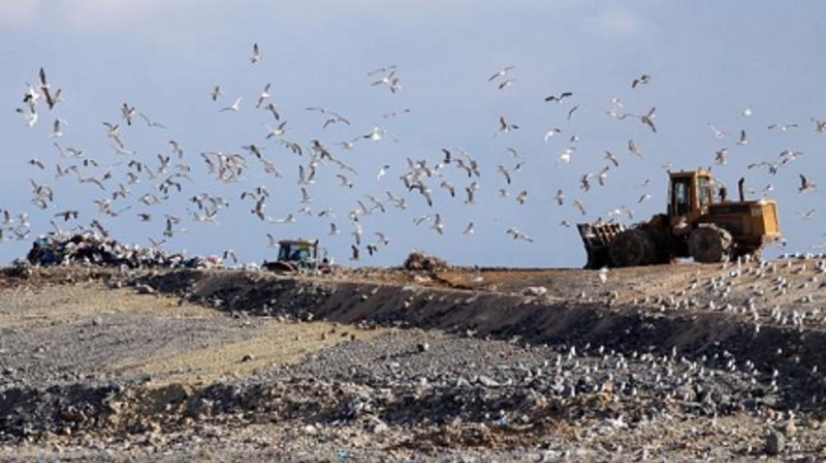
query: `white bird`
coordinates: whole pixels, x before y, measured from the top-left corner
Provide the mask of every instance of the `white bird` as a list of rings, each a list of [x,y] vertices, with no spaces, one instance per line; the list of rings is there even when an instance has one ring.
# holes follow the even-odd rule
[[[62,119],[56,118],[53,124],[53,128],[50,136],[53,138],[58,138],[63,136],[62,125],[68,125],[68,123]]]
[[[387,173],[387,172],[390,167],[389,165],[385,165],[383,166],[382,166],[377,174],[377,180],[381,180]]]
[[[433,224],[431,228],[432,228],[437,231],[440,235],[443,235],[445,226],[439,213],[435,214],[435,219]]]
[[[463,235],[473,235],[475,232],[474,224],[473,222],[469,222],[467,226],[463,232]]]
[[[630,153],[635,155],[641,159],[645,159],[643,154],[639,149],[633,139],[630,139],[628,143],[628,149]]]
[[[271,97],[270,90],[271,84],[267,83],[263,90],[260,92],[257,103],[256,108],[260,108],[264,101],[265,101]]]
[[[648,125],[655,134],[657,131],[653,121],[654,121],[656,108],[652,107],[649,112],[641,116],[640,117],[641,123]]]
[[[528,242],[533,244],[533,239],[527,235],[515,228],[509,228],[506,233],[511,235],[514,240],[520,240]]]
[[[607,282],[608,278],[608,268],[606,267],[602,267],[598,272],[598,276],[601,283],[604,284]]]
[[[737,145],[744,146],[748,144],[748,142],[747,135],[745,130],[741,130],[739,138],[737,142]]]
[[[561,130],[555,127],[547,130],[544,136],[544,141],[547,143],[549,139],[553,137],[556,133],[561,133]]]
[[[714,137],[718,139],[726,138],[727,134],[728,133],[717,128],[713,125],[709,123],[708,126],[709,128],[712,132]]]
[[[262,60],[262,55],[261,55],[258,43],[254,43],[252,52],[252,56],[250,58],[251,63],[253,64],[257,63]]]
[[[489,77],[488,82],[491,82],[496,79],[500,77],[503,77],[509,73],[515,66],[511,65],[509,65],[499,70],[495,73]]]
[[[220,109],[219,112],[227,112],[225,111],[238,112],[240,109],[240,102],[242,101],[243,97],[238,97],[232,105],[225,107]]]

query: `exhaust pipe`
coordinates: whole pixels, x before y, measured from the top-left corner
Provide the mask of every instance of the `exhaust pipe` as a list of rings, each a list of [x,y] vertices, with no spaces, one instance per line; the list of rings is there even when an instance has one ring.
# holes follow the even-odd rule
[[[746,178],[742,177],[741,178],[738,182],[738,187],[740,202],[744,202],[745,200],[744,191],[744,187],[745,179]]]

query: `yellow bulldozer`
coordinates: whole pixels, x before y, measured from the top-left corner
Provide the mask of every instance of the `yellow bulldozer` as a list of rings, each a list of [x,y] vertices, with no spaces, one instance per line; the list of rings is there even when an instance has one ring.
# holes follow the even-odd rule
[[[586,249],[588,261],[585,268],[622,267],[668,263],[677,258],[692,258],[696,262],[708,263],[725,261],[748,255],[758,257],[766,245],[781,238],[776,201],[764,199],[746,202],[743,189],[744,179],[739,180],[739,201],[729,201],[726,188],[717,183],[709,171],[701,169],[694,171],[669,172],[670,181],[667,213],[654,215],[649,221],[637,224],[628,228],[619,223],[603,223],[579,224],[578,228]]]

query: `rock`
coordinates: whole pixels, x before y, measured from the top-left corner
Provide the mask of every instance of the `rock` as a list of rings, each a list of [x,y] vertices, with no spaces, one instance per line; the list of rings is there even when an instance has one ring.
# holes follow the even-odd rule
[[[784,449],[786,445],[785,437],[781,433],[777,432],[773,432],[769,434],[766,440],[765,450],[768,455],[773,456],[779,455]]]
[[[524,295],[529,296],[541,297],[547,294],[547,289],[543,286],[531,286],[526,288],[523,292]]]
[[[254,354],[250,353],[248,353],[244,355],[242,359],[242,362],[249,362],[254,360],[255,358]]]
[[[302,429],[303,433],[309,435],[316,435],[318,432],[317,428],[311,424],[308,424]]]
[[[486,387],[499,387],[501,384],[495,380],[489,377],[484,375],[480,375],[477,379],[478,383]]]
[[[155,289],[148,285],[144,284],[138,284],[135,286],[135,290],[138,294],[147,295],[155,294]]]

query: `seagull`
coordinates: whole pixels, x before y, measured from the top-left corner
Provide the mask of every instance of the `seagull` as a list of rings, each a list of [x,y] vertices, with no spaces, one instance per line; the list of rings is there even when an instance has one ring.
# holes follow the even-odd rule
[[[638,148],[633,139],[630,139],[628,143],[628,149],[630,153],[635,155],[644,160],[645,158],[643,154]]]
[[[217,101],[217,99],[223,95],[223,91],[221,86],[219,85],[215,85],[211,93],[210,94],[212,101]]]
[[[509,186],[511,183],[511,178],[510,171],[504,166],[499,164],[498,168],[498,172],[499,172],[504,176],[507,183]]]
[[[648,125],[655,134],[657,131],[653,121],[655,117],[656,108],[652,107],[647,114],[640,116],[641,123]]]
[[[604,158],[612,163],[615,167],[619,167],[619,162],[617,158],[614,154],[607,150],[604,152],[606,153]]]
[[[528,191],[524,190],[517,194],[517,195],[515,199],[520,205],[524,205],[528,197]]]
[[[574,199],[574,206],[580,211],[583,216],[587,215],[586,210],[583,203],[578,199]]]
[[[138,116],[142,118],[146,123],[149,128],[156,128],[165,129],[166,127],[162,124],[152,120],[145,114],[142,112],[138,112]]]
[[[579,105],[575,105],[573,108],[571,108],[567,114],[567,120],[570,121],[572,117],[573,113],[579,109]]]
[[[467,226],[463,232],[463,235],[472,235],[475,233],[474,224],[473,222],[469,222]]]
[[[63,136],[62,125],[68,125],[68,123],[62,119],[56,118],[53,124],[53,128],[50,136],[53,138],[58,138]]]
[[[811,118],[811,120],[815,125],[815,129],[814,127],[815,132],[822,133],[826,132],[826,119],[824,120],[819,120],[815,118]]]
[[[716,151],[715,160],[718,165],[724,165],[726,164],[726,160],[727,150],[726,148],[723,148]]]
[[[576,148],[572,147],[567,147],[569,148],[566,148],[560,153],[559,158],[560,162],[567,164],[571,162],[572,155],[573,153]]]
[[[267,233],[268,243],[268,247],[271,248],[277,248],[278,246],[278,241],[276,237],[269,233]]]
[[[745,130],[741,130],[739,138],[737,142],[737,145],[744,146],[748,144],[748,142],[747,135]]]
[[[512,86],[513,82],[515,82],[515,79],[507,79],[509,80],[505,80],[499,84],[497,88],[500,90],[503,90],[508,88]]]
[[[270,139],[274,137],[282,137],[286,132],[286,128],[287,121],[282,121],[277,127],[273,128],[268,125],[264,125],[268,130],[268,134],[266,135],[266,139]]]
[[[500,77],[503,77],[509,73],[515,66],[511,65],[509,65],[499,70],[491,76],[489,77],[488,82],[491,82],[496,79]]]
[[[26,109],[18,108],[15,111],[23,115],[26,120],[27,125],[30,129],[36,124],[39,118],[38,112],[34,106],[28,106]]]
[[[752,116],[753,114],[753,109],[751,106],[747,106],[742,112],[742,116],[747,118]]]
[[[599,279],[602,284],[606,283],[608,279],[608,267],[604,267],[599,270],[598,275]]]
[[[240,101],[241,103],[243,97],[238,97],[232,105],[223,108],[218,111],[221,112],[229,111],[233,112],[238,112],[240,109]]]
[[[533,244],[533,239],[527,235],[517,229],[512,227],[507,230],[506,229],[506,233],[511,235],[514,240],[520,240],[528,242]]]
[[[631,86],[632,89],[636,88],[639,85],[644,85],[649,83],[651,78],[648,74],[642,74],[640,77],[633,80]]]
[[[812,182],[807,179],[803,174],[799,174],[800,180],[800,186],[798,191],[801,193],[808,192],[812,192],[816,190],[816,185]]]
[[[443,235],[445,226],[439,213],[438,215],[438,212],[435,216],[434,224],[430,227],[435,230],[441,235]]]
[[[500,116],[499,121],[499,133],[507,133],[511,131],[511,130],[515,130],[519,128],[520,127],[515,124],[509,123],[505,118],[504,116]]]
[[[768,130],[778,130],[782,132],[786,132],[790,129],[799,127],[798,126],[798,124],[773,124],[768,126]]]
[[[709,128],[712,132],[715,138],[719,139],[723,138],[727,136],[727,133],[717,128],[713,125],[709,123],[708,126]]]
[[[550,138],[551,138],[556,134],[561,132],[561,130],[555,127],[554,128],[548,129],[545,134],[544,139],[545,142],[547,143]]]
[[[260,92],[257,103],[256,108],[260,108],[264,101],[265,101],[271,97],[270,90],[271,84],[267,83],[262,91]]]
[[[131,107],[126,103],[123,103],[121,110],[122,116],[127,123],[130,127],[132,124],[133,117],[137,114],[135,106]]]
[[[120,137],[119,129],[119,125],[107,122],[103,122],[103,125],[107,127],[108,132],[107,133],[108,137],[113,139],[118,146],[122,149],[125,148],[124,144]]]
[[[562,206],[564,203],[565,195],[562,189],[558,189],[556,194],[554,198],[559,206]]]
[[[389,165],[385,165],[383,166],[382,166],[377,174],[377,180],[381,180],[387,173],[387,172],[390,167]]]
[[[642,195],[641,196],[638,200],[638,204],[640,204],[646,201],[652,197],[650,194],[646,193]]]
[[[815,209],[811,209],[808,211],[800,213],[801,217],[803,220],[807,220],[811,219],[814,213],[815,213]]]
[[[45,170],[45,166],[42,161],[36,158],[35,158],[28,160],[28,164],[35,166],[42,170]]]
[[[545,98],[544,101],[549,102],[554,102],[560,103],[563,99],[574,96],[572,92],[565,91],[567,92],[563,92],[558,95],[551,95]]]
[[[252,56],[250,58],[251,63],[253,64],[257,63],[262,60],[262,55],[261,55],[258,43],[254,43],[252,52]]]

